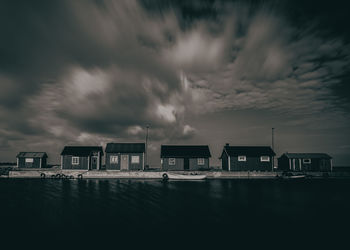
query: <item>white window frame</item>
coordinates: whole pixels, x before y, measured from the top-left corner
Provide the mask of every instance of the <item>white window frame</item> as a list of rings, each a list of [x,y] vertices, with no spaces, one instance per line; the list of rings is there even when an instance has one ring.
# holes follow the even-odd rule
[[[303,159],[303,164],[311,164],[311,159],[309,158],[307,159]]]
[[[72,165],[79,165],[79,157],[72,157]]]
[[[174,158],[169,158],[168,160],[168,164],[171,165],[176,165],[176,159]]]
[[[261,156],[260,159],[261,162],[270,162],[270,156]],[[268,159],[263,159],[266,157]]]
[[[134,164],[139,164],[140,162],[140,156],[136,155],[132,155],[134,156],[131,156],[131,163]]]
[[[197,165],[205,165],[205,159],[203,158],[197,158]]]
[[[238,161],[241,162],[246,162],[246,156],[242,155],[240,156],[238,156]]]
[[[118,164],[119,160],[119,159],[118,155],[111,155],[110,158],[110,163],[113,164]]]
[[[25,163],[34,163],[34,158],[25,158]]]

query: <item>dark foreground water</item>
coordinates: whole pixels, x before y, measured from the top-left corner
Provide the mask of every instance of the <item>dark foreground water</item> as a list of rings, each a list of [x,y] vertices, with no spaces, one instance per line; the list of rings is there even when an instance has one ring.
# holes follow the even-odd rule
[[[0,183],[0,208],[1,222],[0,247],[10,243],[11,248],[32,249],[72,248],[79,249],[140,249],[197,248],[225,249],[258,248],[263,247],[284,249],[288,247],[309,248],[313,249],[319,246],[326,246],[333,249],[349,241],[350,219],[350,180],[307,180],[299,181],[255,180],[213,180],[193,182],[176,181],[165,183],[153,180],[24,180],[2,179]]]

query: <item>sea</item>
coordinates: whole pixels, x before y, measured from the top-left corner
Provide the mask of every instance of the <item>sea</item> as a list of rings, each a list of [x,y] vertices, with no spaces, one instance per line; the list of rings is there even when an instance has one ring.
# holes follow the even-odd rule
[[[191,181],[129,180],[84,180],[24,179],[0,179],[0,249],[160,249],[287,249],[317,249],[321,247],[328,249],[344,249],[344,245],[349,247],[350,217],[350,179],[260,180],[213,180]]]

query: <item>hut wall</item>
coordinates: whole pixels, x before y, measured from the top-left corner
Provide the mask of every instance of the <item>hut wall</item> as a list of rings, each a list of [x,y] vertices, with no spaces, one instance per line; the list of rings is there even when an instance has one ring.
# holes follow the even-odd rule
[[[330,159],[314,158],[316,159],[311,159],[311,164],[303,164],[305,165],[309,165],[307,166],[309,170],[307,171],[319,171],[324,172],[331,171],[331,166]]]
[[[287,157],[284,155],[279,158],[278,159],[278,169],[284,171],[289,171],[289,161],[288,157]]]
[[[230,169],[231,167],[231,171],[271,171],[272,169],[272,158],[270,155],[270,161],[268,162],[261,162],[260,160],[260,156],[258,157],[252,157],[246,156],[246,161],[238,161],[238,156],[231,156],[230,158],[231,164]]]
[[[121,155],[128,155],[128,164],[129,170],[141,170],[143,169],[143,165],[144,159],[143,153],[106,153],[106,169],[109,170],[120,170],[121,164]],[[111,156],[118,156],[118,163],[111,163],[110,160]],[[139,163],[132,163],[132,156],[139,156]]]
[[[47,159],[48,158],[44,157],[42,159],[42,166],[41,167],[43,168],[47,168]]]
[[[143,168],[143,154],[141,153],[130,153],[128,154],[129,156],[129,170],[142,170]],[[139,163],[132,163],[132,156],[139,156]]]
[[[315,172],[322,171],[331,171],[331,160],[329,159],[312,158],[310,163],[305,163],[303,162],[303,158],[289,158],[285,156],[281,156],[278,160],[278,168],[279,170],[290,171],[307,171],[305,172],[313,171],[317,171]],[[291,163],[290,169],[289,166],[289,159]]]
[[[174,170],[184,170],[184,159],[182,158],[175,158],[175,165],[169,165],[169,158],[162,158],[163,161],[162,166],[162,170],[166,171],[171,170],[169,171]]]
[[[18,167],[21,168],[40,168],[40,158],[24,157],[19,157],[18,160],[19,164],[18,162]],[[31,158],[33,159],[33,163],[29,163],[27,162],[26,164],[25,159],[27,158]]]
[[[204,165],[198,165],[198,158],[190,158],[189,161],[189,170],[196,170],[205,169],[209,169],[209,160],[208,158],[204,158]]]
[[[228,168],[228,158],[226,154],[223,154],[221,158],[222,168],[222,170],[226,170],[227,172]]]
[[[320,171],[329,171],[333,170],[331,168],[331,160],[329,159],[321,159]]]
[[[63,164],[62,168],[65,169],[78,169],[76,170],[83,169],[88,170],[88,158],[90,157],[79,157],[79,164],[75,165],[72,165],[72,157],[76,157],[74,156],[68,155],[64,155],[63,158]]]
[[[106,169],[109,170],[120,170],[120,163],[121,159],[120,154],[116,153],[106,153],[106,161],[105,159]],[[111,160],[111,156],[118,156],[118,162],[116,163],[111,163],[110,158]]]

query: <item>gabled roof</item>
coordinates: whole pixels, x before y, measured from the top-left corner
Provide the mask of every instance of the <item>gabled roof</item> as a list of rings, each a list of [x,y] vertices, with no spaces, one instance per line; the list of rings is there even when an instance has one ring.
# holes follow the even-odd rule
[[[105,150],[106,153],[144,153],[145,151],[145,143],[108,143]]]
[[[226,146],[228,145],[224,146],[223,155],[225,152],[226,151],[229,156],[238,156],[242,155],[247,156],[257,156],[255,157],[262,156],[274,156],[276,155],[272,149],[268,146]]]
[[[19,157],[38,158],[48,157],[46,153],[44,152],[19,152],[17,156],[15,157]]]
[[[327,154],[323,153],[284,153],[281,157],[284,155],[288,158],[308,159],[331,159],[332,157]]]
[[[65,146],[61,154],[61,155],[65,155],[84,156],[89,156],[94,152],[98,151],[102,153],[100,154],[103,155],[103,150],[101,146]]]
[[[209,147],[206,145],[162,145],[161,148],[161,158],[167,158],[171,157],[176,158],[207,158],[211,157],[210,150],[209,152]]]

